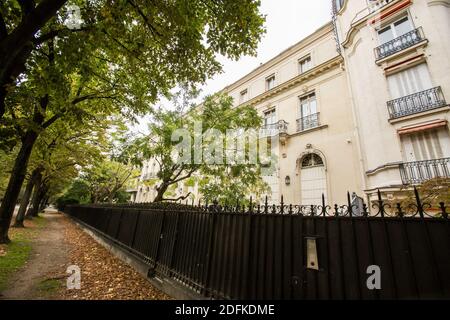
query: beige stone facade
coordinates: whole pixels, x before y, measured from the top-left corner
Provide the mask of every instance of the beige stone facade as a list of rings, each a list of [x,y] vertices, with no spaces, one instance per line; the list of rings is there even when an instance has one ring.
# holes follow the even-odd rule
[[[449,106],[444,98],[450,96],[450,1],[414,0],[373,1],[365,0],[333,0],[336,13],[334,20],[223,90],[233,97],[236,105],[247,104],[256,108],[265,120],[265,135],[274,137],[271,150],[278,158],[275,174],[265,178],[271,188],[270,200],[277,204],[283,195],[285,203],[300,204],[320,204],[323,193],[327,203],[347,203],[347,191],[368,200],[378,188],[390,194],[435,176],[449,176],[450,164]],[[336,34],[339,42],[337,47]]]
[[[449,106],[445,99],[450,97],[450,1],[416,0],[373,1],[353,0],[343,2],[343,7],[337,12],[337,27],[349,82],[350,97],[358,133],[364,180],[363,189],[369,195],[379,188],[392,196],[398,190],[436,176],[449,176],[450,164]]]

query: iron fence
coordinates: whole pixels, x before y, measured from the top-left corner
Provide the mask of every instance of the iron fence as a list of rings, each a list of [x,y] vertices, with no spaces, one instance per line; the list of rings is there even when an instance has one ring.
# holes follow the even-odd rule
[[[367,205],[363,203],[357,215],[349,193],[347,205],[326,206],[324,198],[319,206],[287,205],[282,202],[278,205],[261,204],[233,205],[215,203],[195,206],[177,205],[108,205],[70,206],[65,210],[69,215],[94,229],[149,264],[149,275],[174,279],[206,297],[232,299],[405,299],[450,298],[450,225],[446,205],[442,203],[435,207],[422,202],[416,189],[416,202],[410,205],[391,204],[383,200],[379,191],[377,200],[372,206],[374,213],[370,214]],[[372,290],[367,286],[368,266],[378,266],[381,271],[381,289]]]

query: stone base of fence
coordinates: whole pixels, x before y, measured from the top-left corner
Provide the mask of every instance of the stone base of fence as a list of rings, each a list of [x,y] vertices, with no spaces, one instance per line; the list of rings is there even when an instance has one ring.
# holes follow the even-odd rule
[[[135,255],[122,246],[117,241],[77,219],[73,217],[66,215],[69,218],[79,227],[101,245],[117,258],[131,266],[136,271],[149,281],[151,285],[177,300],[206,300],[207,298],[193,291],[178,283],[172,279],[162,278],[158,275],[157,277],[148,277],[149,273],[151,269],[149,265],[140,258]]]

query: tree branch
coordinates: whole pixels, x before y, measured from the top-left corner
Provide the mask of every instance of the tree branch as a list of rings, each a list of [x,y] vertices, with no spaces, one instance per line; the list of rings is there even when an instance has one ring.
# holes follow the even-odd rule
[[[1,41],[8,36],[8,32],[6,26],[6,24],[4,20],[3,16],[0,11],[0,41]]]
[[[153,34],[154,38],[156,38],[156,36],[161,38],[162,36],[162,35],[153,25],[149,20],[148,18],[143,12],[138,5],[137,5],[131,0],[127,0],[127,1],[137,12],[142,18],[152,34]]]
[[[185,200],[193,193],[189,192],[188,193],[188,194],[184,196],[181,196],[175,199],[167,198],[163,198],[162,201],[171,201],[176,202],[180,200]]]
[[[58,36],[61,37],[67,34],[78,32],[82,32],[91,30],[93,28],[89,27],[82,27],[84,28],[76,29],[70,29],[66,28],[54,30],[49,31],[48,33],[44,34],[37,38],[33,38],[33,42],[35,45],[39,45]]]
[[[62,115],[62,113],[60,113],[53,115],[53,116],[42,124],[42,128],[45,129],[47,128],[60,118]]]
[[[18,2],[21,8],[22,14],[22,20],[23,20],[34,10],[35,6],[35,1],[33,0],[18,0]]]

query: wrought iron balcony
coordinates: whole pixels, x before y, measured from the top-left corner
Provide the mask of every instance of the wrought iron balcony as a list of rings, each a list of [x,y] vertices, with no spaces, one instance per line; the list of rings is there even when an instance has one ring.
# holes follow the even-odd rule
[[[155,173],[146,173],[148,174],[144,174],[142,177],[142,180],[145,181],[157,178],[157,174]]]
[[[404,163],[400,165],[400,172],[403,184],[419,184],[431,179],[436,178],[450,178],[450,158],[444,158],[440,159],[428,160],[421,161]]]
[[[393,2],[396,0],[376,0],[374,1],[370,1],[370,5],[368,7],[370,13],[371,13],[375,12],[379,10],[388,4]]]
[[[279,120],[278,122],[272,124],[268,124],[264,126],[260,129],[260,136],[263,137],[267,137],[274,136],[282,134],[287,134],[288,128],[288,124],[287,122],[283,120]]]
[[[389,101],[387,103],[390,119],[394,119],[410,115],[419,113],[441,107],[446,106],[446,101],[442,92],[441,87],[437,87],[430,89],[410,95]]]
[[[375,49],[376,61],[380,60],[410,47],[426,39],[424,35],[422,27],[413,30],[397,38],[387,42],[381,45]]]
[[[298,119],[297,122],[297,131],[299,132],[318,127],[320,126],[319,115],[319,113],[317,113]]]

